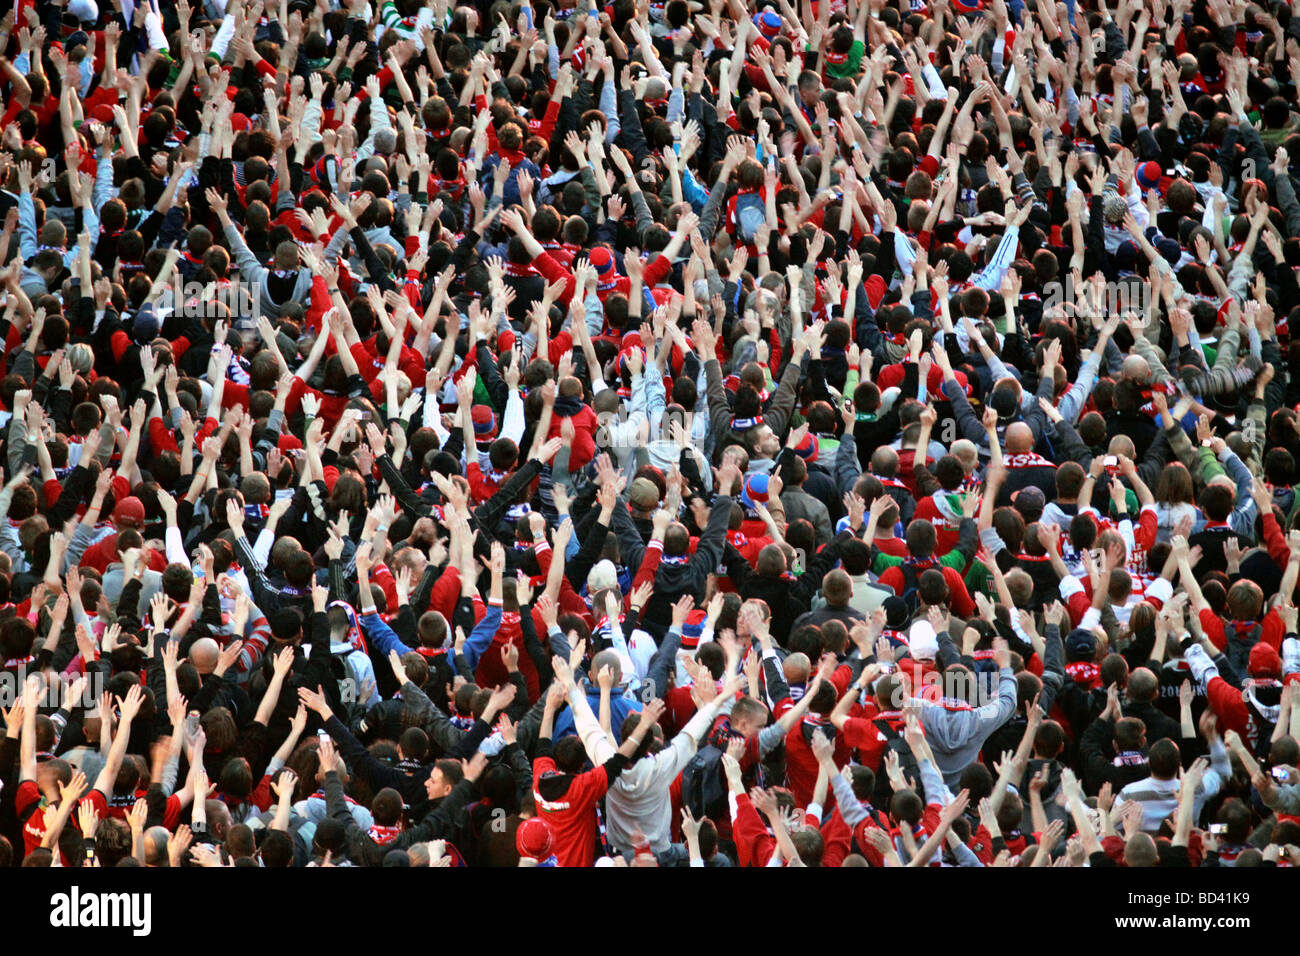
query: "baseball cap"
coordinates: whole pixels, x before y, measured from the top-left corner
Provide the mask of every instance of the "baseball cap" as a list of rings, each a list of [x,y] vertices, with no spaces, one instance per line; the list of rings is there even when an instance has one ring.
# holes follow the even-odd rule
[[[119,528],[130,527],[138,529],[143,528],[145,521],[145,509],[140,499],[134,496],[129,496],[124,498],[116,504],[112,516],[113,524]]]
[[[629,490],[628,497],[629,503],[639,510],[646,511],[657,507],[659,503],[659,497],[658,490],[655,485],[650,479],[643,477],[638,477],[633,482]]]
[[[1251,648],[1248,660],[1248,669],[1250,676],[1257,678],[1268,678],[1279,679],[1282,674],[1282,662],[1276,650],[1268,643],[1260,641]]]

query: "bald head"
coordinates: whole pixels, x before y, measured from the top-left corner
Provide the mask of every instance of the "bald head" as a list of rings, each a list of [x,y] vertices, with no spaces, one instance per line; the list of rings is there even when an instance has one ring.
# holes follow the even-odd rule
[[[1131,460],[1136,460],[1136,448],[1131,438],[1126,435],[1119,434],[1114,436],[1110,441],[1108,445],[1108,453],[1114,455],[1127,457]]]
[[[789,684],[801,684],[807,681],[811,668],[810,661],[807,655],[801,652],[796,652],[786,657],[783,666],[784,676]]]
[[[1133,670],[1129,677],[1126,688],[1128,697],[1135,702],[1150,702],[1154,700],[1158,692],[1159,682],[1155,674],[1147,668],[1142,667]]]
[[[894,477],[898,469],[899,460],[897,452],[893,449],[882,445],[876,449],[871,458],[871,471],[878,476],[889,477]]]
[[[169,831],[163,826],[156,826],[148,829],[144,836],[144,843],[146,863],[149,866],[163,866],[167,864],[168,851],[167,846],[170,835]]]
[[[220,649],[216,641],[210,638],[202,638],[192,645],[188,655],[190,660],[201,675],[211,673],[217,665],[220,653]]]
[[[1148,382],[1150,375],[1150,367],[1146,359],[1139,355],[1131,354],[1123,360],[1121,374],[1125,378],[1140,382]]]
[[[1032,451],[1034,444],[1034,437],[1030,426],[1022,422],[1015,422],[1008,426],[1005,436],[1006,451],[1011,454],[1024,454]]]
[[[232,824],[232,820],[228,806],[223,800],[210,799],[205,801],[206,812],[209,832],[219,840],[224,840],[228,833]]]

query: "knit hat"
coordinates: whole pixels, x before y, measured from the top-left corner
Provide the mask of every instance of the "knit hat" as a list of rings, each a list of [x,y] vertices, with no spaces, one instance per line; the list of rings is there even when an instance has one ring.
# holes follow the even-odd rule
[[[1135,174],[1136,181],[1143,191],[1157,188],[1164,173],[1160,164],[1155,161],[1149,161],[1138,165]]]
[[[893,629],[901,629],[906,625],[910,615],[907,603],[899,596],[890,596],[885,598],[881,605],[886,615],[886,626]]]
[[[1251,648],[1248,659],[1248,670],[1250,677],[1280,679],[1282,675],[1282,662],[1276,650],[1269,644],[1263,641],[1259,641]]]
[[[1154,245],[1157,252],[1172,266],[1176,267],[1181,260],[1182,256],[1182,248],[1177,241],[1166,237],[1161,237],[1155,241]]]
[[[481,442],[495,439],[497,432],[497,426],[495,414],[490,407],[482,405],[474,405],[471,414],[476,440]]]
[[[1096,649],[1096,637],[1091,631],[1083,628],[1076,628],[1069,633],[1065,642],[1065,650],[1067,662],[1091,661],[1095,655]]]
[[[134,496],[129,496],[116,503],[112,516],[113,524],[120,529],[124,527],[129,527],[137,529],[143,528],[145,521],[145,509],[140,499]]]
[[[702,609],[697,609],[689,613],[682,627],[681,647],[693,649],[699,645],[708,613]]]
[[[1120,243],[1115,252],[1114,258],[1117,268],[1123,271],[1131,271],[1138,260],[1139,248],[1135,242],[1130,239]]]
[[[745,480],[741,494],[741,500],[747,506],[753,508],[756,503],[766,503],[769,499],[769,476],[765,474],[756,474]]]
[[[819,446],[818,437],[810,433],[807,434],[802,442],[794,448],[794,453],[807,462],[816,462],[818,458]]]
[[[549,824],[540,817],[531,817],[521,822],[516,832],[516,847],[520,856],[542,861],[552,854],[553,835]]]
[[[604,277],[610,274],[614,269],[614,260],[609,250],[603,246],[597,246],[588,253],[588,260],[599,276]]]
[[[1127,203],[1116,191],[1106,191],[1103,196],[1103,211],[1105,219],[1109,222],[1117,225],[1123,221],[1125,215],[1128,211]]]

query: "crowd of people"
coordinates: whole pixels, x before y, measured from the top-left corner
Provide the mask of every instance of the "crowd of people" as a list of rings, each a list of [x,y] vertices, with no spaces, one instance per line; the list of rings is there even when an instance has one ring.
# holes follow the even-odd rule
[[[1,341],[0,670],[0,864],[18,866],[971,866],[1291,866],[1300,863],[1300,650],[1295,593],[1300,570],[1300,347],[1288,334],[1300,304],[1300,16],[1277,0],[616,0],[602,9],[583,0],[22,0],[0,20]]]

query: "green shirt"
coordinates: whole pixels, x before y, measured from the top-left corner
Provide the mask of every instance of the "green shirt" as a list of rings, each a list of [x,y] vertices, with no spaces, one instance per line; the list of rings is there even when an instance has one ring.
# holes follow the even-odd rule
[[[960,550],[955,548],[936,560],[939,565],[953,568],[960,573],[964,571],[966,564],[966,559]],[[879,575],[889,568],[901,566],[906,559],[880,552],[873,563],[872,570]],[[936,559],[932,555],[930,561]]]
[[[826,51],[822,54],[825,64],[824,71],[827,76],[835,79],[852,78],[857,76],[865,51],[865,43],[860,39],[855,39],[846,55],[846,59],[839,63],[832,63],[826,60]]]

